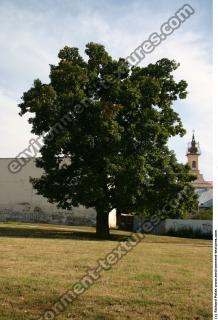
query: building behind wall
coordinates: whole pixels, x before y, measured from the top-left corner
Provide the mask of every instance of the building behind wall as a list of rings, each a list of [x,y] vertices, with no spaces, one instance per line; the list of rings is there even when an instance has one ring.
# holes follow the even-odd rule
[[[194,132],[193,131],[192,139],[190,143],[188,145],[187,152],[186,156],[187,154],[188,163],[190,167],[190,173],[196,177],[196,178],[193,182],[193,187],[194,185],[195,189],[206,189],[206,190],[214,188],[211,181],[205,181],[203,175],[202,173],[201,175],[199,164],[199,158],[201,154],[199,142],[196,142],[194,134]]]
[[[196,178],[192,183],[199,197],[198,200],[198,209],[201,210],[212,208],[213,204],[213,186],[212,181],[206,181],[203,176],[204,175],[200,172],[199,159],[199,158],[201,154],[199,142],[196,142],[194,133],[193,131],[192,139],[190,143],[188,145],[187,152],[186,156],[187,154],[188,163],[190,167],[190,173],[196,177]]]

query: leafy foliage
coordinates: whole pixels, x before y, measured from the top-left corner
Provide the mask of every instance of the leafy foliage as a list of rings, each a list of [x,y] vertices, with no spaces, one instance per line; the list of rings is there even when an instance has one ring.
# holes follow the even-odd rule
[[[166,59],[162,59],[145,67],[130,67],[124,59],[115,60],[108,54],[103,46],[95,43],[88,43],[85,52],[88,57],[87,62],[82,58],[77,48],[64,47],[60,52],[58,65],[51,65],[49,84],[44,84],[39,80],[35,80],[32,88],[23,95],[22,102],[19,106],[21,110],[20,115],[31,113],[29,121],[32,125],[32,132],[38,135],[45,135],[44,144],[41,150],[42,157],[37,159],[37,166],[44,169],[44,173],[41,178],[32,180],[34,186],[38,192],[63,208],[69,209],[80,204],[89,207],[94,207],[97,211],[97,232],[103,237],[108,233],[107,218],[108,212],[115,207],[120,211],[127,212],[146,209],[150,214],[162,209],[165,204],[176,197],[187,186],[188,190],[185,199],[181,200],[177,208],[185,209],[196,205],[196,199],[189,181],[193,179],[188,173],[189,169],[186,165],[178,163],[174,153],[168,149],[167,144],[169,138],[176,135],[182,136],[185,132],[179,116],[172,107],[174,101],[185,98],[187,93],[187,83],[183,80],[178,82],[174,80],[173,73],[178,67],[177,62]],[[62,130],[57,130],[57,123],[66,115],[70,117],[71,121],[66,122]],[[172,211],[166,210],[165,215],[170,215]]]
[[[213,210],[212,208],[208,208],[206,209],[201,209],[198,211],[192,214],[190,218],[192,219],[207,220],[212,220],[213,218]]]

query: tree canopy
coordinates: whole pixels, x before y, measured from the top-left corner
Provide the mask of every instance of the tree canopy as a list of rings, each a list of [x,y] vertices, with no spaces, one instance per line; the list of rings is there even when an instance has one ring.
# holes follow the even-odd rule
[[[169,150],[167,143],[170,137],[178,135],[182,136],[185,132],[180,118],[173,108],[174,101],[185,98],[187,94],[187,83],[183,80],[176,82],[172,74],[179,66],[174,60],[162,59],[145,67],[130,67],[124,59],[114,60],[100,44],[90,43],[86,45],[86,58],[81,57],[77,48],[65,47],[59,52],[59,64],[50,66],[50,81],[46,85],[37,79],[29,90],[23,94],[22,101],[19,105],[20,109],[20,115],[31,113],[29,120],[34,134],[44,136],[44,145],[41,150],[41,157],[36,159],[36,165],[45,171],[40,179],[32,179],[32,183],[38,192],[62,208],[68,209],[80,205],[95,208],[97,212],[97,235],[102,238],[106,238],[109,234],[108,223],[108,213],[114,208],[123,212],[132,212],[145,210],[150,214],[157,212],[161,213],[164,206],[186,189],[183,199],[177,203],[176,209],[165,210],[165,216],[180,216],[184,210],[190,209],[196,205],[196,198],[189,182],[193,179],[189,174],[188,166],[177,162],[174,152]]]

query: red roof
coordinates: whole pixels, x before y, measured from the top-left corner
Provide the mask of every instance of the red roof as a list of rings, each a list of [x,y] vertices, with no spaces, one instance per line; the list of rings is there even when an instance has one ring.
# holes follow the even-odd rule
[[[208,183],[213,186],[213,181],[205,181]]]

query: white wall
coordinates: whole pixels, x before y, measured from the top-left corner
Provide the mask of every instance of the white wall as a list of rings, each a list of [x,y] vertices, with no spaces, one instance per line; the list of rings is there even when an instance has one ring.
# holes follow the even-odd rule
[[[157,225],[154,228],[151,232],[151,233],[156,234],[167,234],[167,232],[173,230],[173,231],[177,231],[181,229],[187,229],[192,228],[193,231],[201,231],[201,232],[206,234],[210,233],[212,234],[213,227],[212,220],[199,220],[189,219],[185,220],[181,219],[167,219],[162,221]],[[133,231],[141,230],[143,233],[143,229],[141,227],[146,221],[150,220],[143,217],[134,216]]]
[[[191,228],[196,231],[201,230],[202,233],[207,233],[212,232],[213,227],[212,226],[212,220],[195,220],[189,219],[185,220],[177,219],[166,219],[165,222],[165,231],[167,232],[171,229],[178,231],[179,229],[190,228]]]
[[[70,211],[59,209],[54,204],[50,204],[47,199],[37,194],[29,181],[29,177],[40,177],[42,173],[42,170],[36,167],[33,159],[22,168],[20,172],[16,173],[11,173],[8,169],[8,165],[12,159],[8,158],[0,159],[0,220],[3,221],[12,219],[15,220],[35,221],[39,220],[50,223],[78,224],[93,225],[96,221],[96,212],[93,208],[87,209],[81,206]]]
[[[117,220],[116,209],[113,209],[109,214],[109,228],[116,228],[117,226]]]

